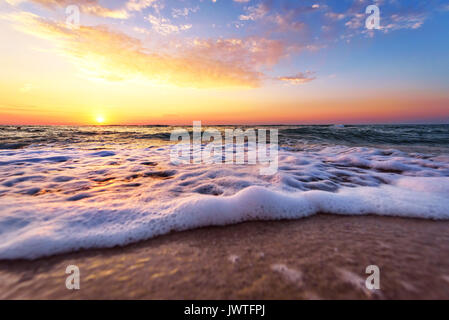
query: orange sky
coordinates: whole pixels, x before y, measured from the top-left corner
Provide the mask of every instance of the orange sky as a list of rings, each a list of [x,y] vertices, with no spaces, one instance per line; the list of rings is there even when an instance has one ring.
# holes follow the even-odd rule
[[[133,23],[120,24],[117,17],[100,16],[92,9],[80,29],[68,29],[60,8],[46,7],[41,9],[39,1],[23,1],[19,4],[10,1],[0,6],[0,27],[2,72],[0,76],[0,124],[95,124],[100,116],[106,124],[190,124],[195,119],[207,124],[245,123],[249,124],[407,122],[434,122],[449,118],[449,94],[440,87],[431,88],[389,77],[375,89],[369,82],[358,81],[364,76],[351,72],[334,74],[334,70],[316,72],[308,71],[305,65],[299,72],[297,66],[304,62],[292,44],[286,45],[280,40],[259,35],[210,38],[197,35],[181,37],[181,30],[192,28],[168,28],[166,20],[155,29],[155,18],[150,15],[143,19],[151,22],[153,29],[147,26],[145,38],[138,35],[142,33]],[[310,57],[311,66],[323,60],[321,52],[312,49],[303,55]],[[45,12],[46,17],[24,9],[23,3],[35,2],[39,12]],[[163,27],[175,31],[173,35],[155,33]],[[128,5],[127,10],[134,13],[139,9]],[[289,69],[296,70],[288,75],[281,76]],[[125,15],[120,15],[120,19],[132,19]]]

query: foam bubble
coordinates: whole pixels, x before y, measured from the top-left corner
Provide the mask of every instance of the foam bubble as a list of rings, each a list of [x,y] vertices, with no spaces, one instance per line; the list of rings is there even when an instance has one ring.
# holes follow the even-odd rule
[[[253,220],[299,219],[321,212],[333,214],[356,215],[370,214],[431,219],[449,219],[449,164],[446,157],[407,153],[394,150],[383,150],[372,148],[352,148],[339,146],[304,149],[300,151],[281,150],[279,154],[279,172],[272,176],[260,176],[258,165],[172,165],[169,160],[170,145],[161,145],[156,148],[138,148],[125,145],[112,151],[92,151],[94,147],[84,148],[31,148],[16,150],[0,150],[0,163],[5,165],[0,166],[0,259],[35,258],[82,249],[124,245],[171,232],[207,226],[218,226]]]

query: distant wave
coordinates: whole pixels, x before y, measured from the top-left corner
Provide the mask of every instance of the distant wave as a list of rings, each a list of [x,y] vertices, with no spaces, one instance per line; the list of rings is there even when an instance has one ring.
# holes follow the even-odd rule
[[[343,125],[308,125],[306,126],[268,126],[279,129],[279,141],[282,146],[301,146],[305,144],[324,144],[333,145],[337,144],[351,146],[373,146],[377,147],[384,146],[410,148],[427,148],[440,149],[445,152],[449,152],[449,125]],[[62,126],[24,126],[19,128],[14,126],[0,126],[0,149],[13,149],[31,146],[60,145],[89,144],[95,143],[112,144],[130,144],[138,140],[142,143],[169,142],[170,134],[174,127],[168,126],[100,126],[84,127]],[[221,131],[229,127],[234,128],[233,126],[217,126],[216,128]],[[250,128],[243,125],[242,129]],[[260,128],[267,128],[267,126],[260,126]],[[191,127],[184,128],[191,131]]]
[[[298,139],[313,142],[324,142],[341,144],[364,145],[370,144],[399,146],[397,145],[410,145],[439,146],[447,148],[449,145],[449,125],[367,125],[361,126],[347,125],[345,126],[302,126],[284,129],[280,131],[284,138],[293,140]]]

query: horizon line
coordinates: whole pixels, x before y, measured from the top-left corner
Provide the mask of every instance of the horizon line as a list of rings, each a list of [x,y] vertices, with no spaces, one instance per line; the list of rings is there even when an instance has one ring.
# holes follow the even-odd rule
[[[372,125],[449,125],[449,122],[442,123],[422,122],[400,122],[384,123],[381,122],[377,123],[311,123],[307,124],[303,123],[287,124],[283,123],[275,124],[244,124],[240,123],[216,124],[209,124],[203,123],[200,125],[209,126],[325,126],[340,125],[349,126]],[[192,126],[192,124],[0,124],[0,126],[4,127],[8,127],[47,126],[62,126],[85,127],[107,127],[130,126],[152,126],[165,127],[188,126]]]

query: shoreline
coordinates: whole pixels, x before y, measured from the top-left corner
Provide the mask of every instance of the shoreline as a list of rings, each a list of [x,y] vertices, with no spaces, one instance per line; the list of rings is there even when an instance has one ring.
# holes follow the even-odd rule
[[[449,299],[449,221],[437,221],[421,219],[377,216],[343,216],[321,214],[296,220],[247,222],[223,227],[209,227],[172,233],[123,247],[92,249],[32,260],[0,261],[0,299]],[[365,267],[375,264],[380,268],[380,290],[370,291],[365,288]],[[67,265],[78,265],[81,275],[81,290],[69,291],[65,286]]]

